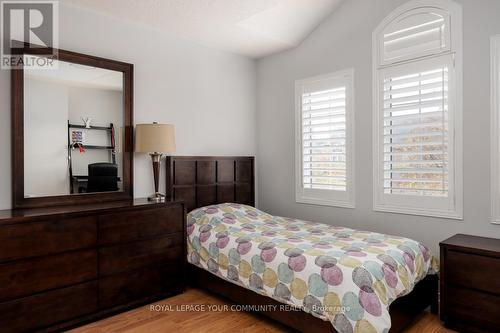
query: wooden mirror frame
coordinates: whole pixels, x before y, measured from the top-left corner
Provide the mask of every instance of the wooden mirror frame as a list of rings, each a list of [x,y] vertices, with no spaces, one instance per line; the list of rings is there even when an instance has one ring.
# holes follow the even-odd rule
[[[25,198],[24,193],[24,68],[11,69],[12,152],[12,182],[13,208],[31,208],[51,206],[86,204],[108,201],[124,201],[133,199],[133,65],[131,64],[78,53],[59,49],[60,50],[51,49],[56,51],[54,59],[83,65],[123,72],[123,101],[124,123],[123,158],[123,191],[117,192],[94,193]],[[43,56],[48,54],[47,48],[34,48],[25,42],[23,47],[11,50],[17,55],[31,54]]]

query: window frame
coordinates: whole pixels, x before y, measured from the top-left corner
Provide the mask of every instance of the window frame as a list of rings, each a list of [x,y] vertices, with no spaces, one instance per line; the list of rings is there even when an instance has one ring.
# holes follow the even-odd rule
[[[354,105],[354,69],[351,68],[322,75],[301,79],[295,81],[295,201],[298,203],[319,205],[346,208],[355,208],[355,178],[354,173],[355,167],[354,150],[355,146],[354,142],[355,138],[354,131],[355,112]],[[346,87],[346,135],[345,143],[346,151],[346,191],[313,189],[305,189],[303,186],[303,140],[302,125],[303,121],[302,114],[302,101],[303,87],[325,80],[330,80],[344,84]]]
[[[491,224],[500,224],[500,149],[500,34],[491,37],[490,40],[491,64],[491,84],[490,88],[491,92],[491,162],[490,168],[491,184]]]
[[[463,220],[463,189],[462,96],[462,15],[461,6],[452,1],[444,0],[413,0],[396,9],[384,19],[374,31],[372,37],[372,53],[373,95],[372,107],[373,113],[373,210],[377,211]],[[449,132],[448,141],[449,147],[448,200],[443,200],[441,204],[436,204],[431,197],[412,195],[384,194],[383,171],[384,152],[383,141],[383,112],[381,94],[383,94],[383,82],[384,72],[399,67],[410,67],[414,65],[416,69],[426,62],[438,61],[445,57],[450,57],[449,78],[448,115]],[[382,61],[380,45],[380,40],[386,27],[393,21],[414,11],[420,11],[424,8],[432,8],[449,13],[450,21],[451,49],[422,55],[417,54],[412,58],[398,59],[390,63]]]

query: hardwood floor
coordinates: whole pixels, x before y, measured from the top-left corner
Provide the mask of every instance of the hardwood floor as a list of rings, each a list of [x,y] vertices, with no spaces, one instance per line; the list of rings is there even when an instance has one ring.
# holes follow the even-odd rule
[[[153,333],[174,332],[178,333],[191,332],[206,332],[231,333],[235,332],[252,333],[258,333],[289,332],[290,330],[283,326],[261,316],[245,312],[229,311],[224,311],[223,307],[229,304],[223,299],[198,289],[189,288],[185,293],[180,295],[145,306],[72,330],[71,333],[91,333],[118,332],[122,333],[143,332]],[[452,333],[453,331],[443,328],[436,316],[426,312],[405,333]],[[216,311],[210,311],[209,307],[215,307]]]

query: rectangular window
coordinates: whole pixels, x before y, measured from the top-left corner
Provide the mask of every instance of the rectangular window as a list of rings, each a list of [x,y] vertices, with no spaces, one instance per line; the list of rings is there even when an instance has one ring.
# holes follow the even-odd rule
[[[354,207],[353,146],[353,126],[354,116],[352,92],[353,88],[353,70],[347,70],[322,76],[296,81],[296,202],[345,207]]]
[[[492,223],[500,224],[500,35],[496,35],[491,38],[491,207]]]
[[[454,139],[456,115],[456,108],[454,103],[455,85],[455,69],[452,55],[446,55],[435,58],[383,68],[379,71],[379,85],[380,89],[378,113],[379,136],[377,174],[379,185],[375,195],[375,210],[390,211],[454,218],[459,218],[456,207],[455,150],[457,143]]]

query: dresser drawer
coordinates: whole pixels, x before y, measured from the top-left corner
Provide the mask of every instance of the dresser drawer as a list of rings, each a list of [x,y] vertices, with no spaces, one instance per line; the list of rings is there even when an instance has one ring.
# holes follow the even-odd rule
[[[99,263],[101,276],[109,275],[134,269],[154,264],[165,264],[172,261],[181,262],[184,260],[183,251],[183,233],[176,233],[159,238],[142,241],[128,243],[114,246],[104,247],[99,250]]]
[[[88,247],[96,245],[97,236],[97,217],[87,217],[44,221],[22,224],[8,225],[0,227],[0,262],[9,260],[37,256],[55,253]]]
[[[104,309],[119,305],[141,300],[152,296],[170,293],[177,293],[181,291],[183,287],[183,266],[179,263],[177,264],[172,264],[155,267],[150,267],[106,277],[99,280],[99,292],[100,308]]]
[[[0,265],[0,301],[11,299],[51,289],[70,285],[97,278],[97,250],[84,250],[76,252],[33,259],[24,260],[13,263],[4,264]]]
[[[445,274],[446,283],[477,289],[500,295],[500,279],[493,277],[497,276],[500,271],[500,258],[496,258],[467,253],[458,252],[448,249],[446,253],[445,266],[446,276]]]
[[[35,295],[8,302],[0,303],[0,320],[2,332],[21,332],[32,331],[36,329],[46,327],[64,321],[88,314],[97,310],[97,282],[91,282]]]
[[[446,323],[451,322],[455,324],[455,328],[465,331],[472,332],[497,332],[500,326],[500,296],[493,295],[463,288],[455,287],[447,287],[446,300],[447,304],[444,309],[444,318]]]
[[[165,208],[157,209],[99,215],[99,230],[100,236],[99,240],[100,244],[106,244],[132,241],[152,237],[156,237],[163,234],[177,233],[183,231],[184,218],[184,214],[182,205],[173,205]]]

